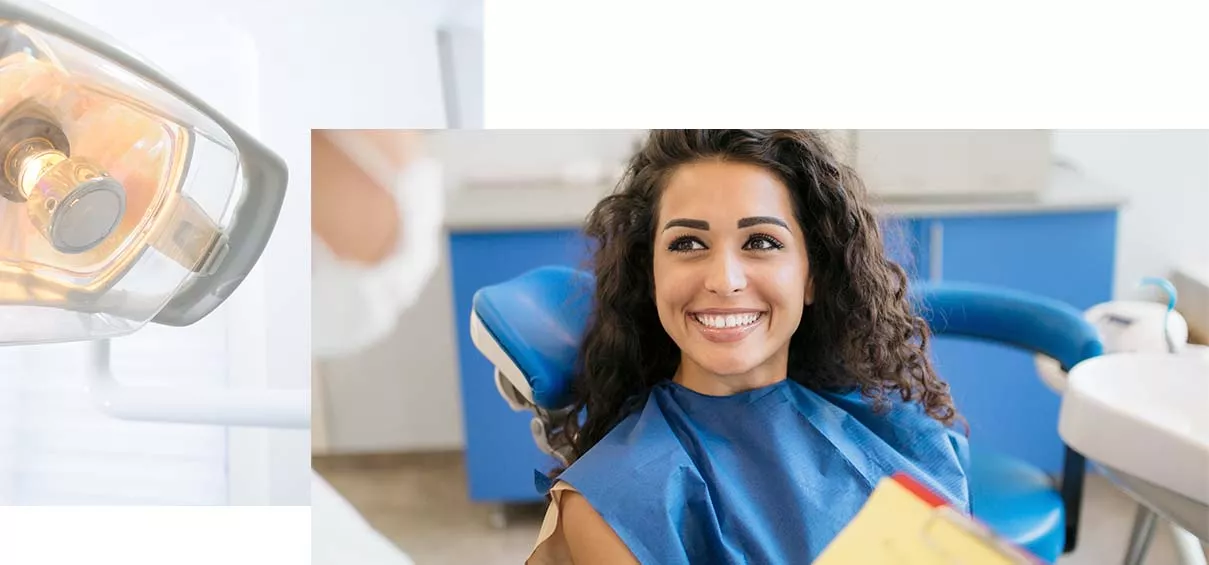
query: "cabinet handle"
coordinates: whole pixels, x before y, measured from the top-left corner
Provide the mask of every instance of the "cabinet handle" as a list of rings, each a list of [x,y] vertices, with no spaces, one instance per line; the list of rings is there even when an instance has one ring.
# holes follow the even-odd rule
[[[943,277],[943,240],[944,234],[943,223],[938,220],[932,220],[930,224],[928,278],[930,282],[940,282]]]

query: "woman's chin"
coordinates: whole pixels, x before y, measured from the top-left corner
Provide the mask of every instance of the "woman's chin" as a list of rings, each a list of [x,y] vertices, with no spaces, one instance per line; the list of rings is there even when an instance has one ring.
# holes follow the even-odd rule
[[[741,378],[749,374],[756,368],[758,364],[750,360],[741,358],[718,356],[721,358],[706,358],[699,365],[707,374],[714,375],[721,378],[728,379],[732,379]]]

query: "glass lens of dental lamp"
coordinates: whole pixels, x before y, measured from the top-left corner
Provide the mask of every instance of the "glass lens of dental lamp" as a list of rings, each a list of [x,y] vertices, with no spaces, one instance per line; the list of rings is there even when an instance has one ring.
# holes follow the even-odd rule
[[[0,345],[54,342],[117,336],[134,331],[151,319],[186,281],[204,276],[226,249],[225,232],[245,189],[235,144],[223,129],[204,113],[152,81],[72,41],[18,21],[0,21],[0,191]]]

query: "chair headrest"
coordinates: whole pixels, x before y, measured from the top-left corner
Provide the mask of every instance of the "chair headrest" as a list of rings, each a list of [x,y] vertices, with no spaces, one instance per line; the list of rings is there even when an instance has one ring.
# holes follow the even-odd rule
[[[544,408],[555,410],[570,403],[570,387],[580,344],[591,312],[595,278],[586,272],[564,267],[542,267],[505,282],[482,288],[473,297],[473,309],[487,330],[517,366],[532,389],[534,403]],[[935,283],[915,282],[910,289],[910,299],[935,334],[978,338],[1014,346],[1054,358],[1067,370],[1081,361],[1102,354],[1102,346],[1097,332],[1078,310],[1063,302],[1029,293],[989,285],[949,282]]]
[[[505,282],[480,289],[473,297],[472,308],[490,334],[517,366],[532,389],[533,401],[542,408],[555,409],[566,406],[570,401],[570,387],[580,344],[590,315],[595,278],[587,272],[564,267],[542,267]]]

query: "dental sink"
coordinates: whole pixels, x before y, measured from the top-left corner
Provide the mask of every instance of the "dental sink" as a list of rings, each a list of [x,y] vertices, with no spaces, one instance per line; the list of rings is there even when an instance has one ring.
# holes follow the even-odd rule
[[[1209,512],[1209,355],[1203,348],[1194,348],[1179,354],[1149,353],[1116,353],[1093,358],[1077,365],[1069,373],[1059,419],[1059,434],[1068,445],[1120,478],[1136,487],[1164,490],[1183,505],[1202,505],[1202,512]]]

